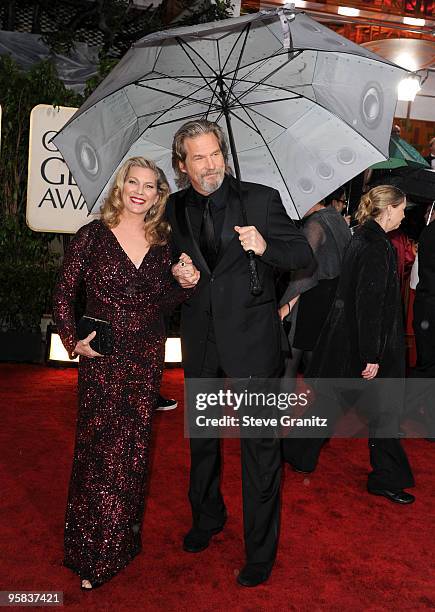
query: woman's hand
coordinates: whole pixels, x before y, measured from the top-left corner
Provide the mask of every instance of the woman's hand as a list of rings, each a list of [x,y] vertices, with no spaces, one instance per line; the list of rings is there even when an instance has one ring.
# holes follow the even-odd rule
[[[290,302],[284,304],[278,309],[278,313],[280,317],[281,321],[289,315],[298,300],[300,296],[301,295],[296,295],[295,297],[290,300]]]
[[[96,335],[96,331],[92,331],[87,337],[82,340],[78,341],[73,351],[74,355],[81,355],[89,358],[102,357],[102,355],[93,350],[90,346],[90,342]]]
[[[361,376],[365,379],[368,380],[375,378],[378,372],[379,368],[379,364],[375,363],[376,364],[367,363],[365,369],[361,372]]]
[[[194,265],[191,258],[186,254],[182,253],[179,258],[179,262],[172,266],[172,273],[174,277],[183,289],[189,289],[195,287],[199,280],[200,276],[200,272]]]
[[[281,321],[290,314],[290,307],[288,303],[286,303],[278,309],[278,313],[281,320]]]

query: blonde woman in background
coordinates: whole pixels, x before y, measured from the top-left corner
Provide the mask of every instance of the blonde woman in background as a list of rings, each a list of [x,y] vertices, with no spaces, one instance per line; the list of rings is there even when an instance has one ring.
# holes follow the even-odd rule
[[[414,502],[414,496],[403,490],[414,485],[414,479],[404,450],[398,438],[399,422],[404,394],[405,352],[402,307],[395,251],[386,233],[399,227],[404,215],[406,200],[404,193],[394,186],[382,185],[372,189],[362,197],[356,216],[359,223],[344,254],[341,273],[334,301],[313,353],[307,377],[315,379],[350,379],[352,388],[363,394],[364,407],[369,414],[369,446],[372,471],[368,477],[368,492],[400,504],[408,504]],[[294,438],[286,441],[286,460],[298,471],[309,473],[315,469],[325,438]],[[316,406],[333,423],[340,410],[339,398]],[[323,389],[329,389],[325,396],[329,401],[333,396],[326,382]],[[390,379],[374,385],[369,383],[376,378]],[[403,385],[403,394],[399,389]]]
[[[65,255],[54,297],[54,316],[63,343],[71,356],[79,355],[79,406],[74,457],[66,512],[64,565],[80,575],[82,589],[90,590],[106,582],[127,564],[141,549],[141,534],[152,416],[162,376],[165,333],[162,314],[188,297],[190,292],[182,289],[171,279],[170,230],[164,216],[170,188],[163,173],[153,162],[142,157],[126,160],[119,170],[101,212],[101,218],[79,229]],[[74,315],[74,305],[80,283],[86,286],[86,316],[111,324],[114,350],[103,356],[90,346],[96,335],[95,330],[79,340]]]

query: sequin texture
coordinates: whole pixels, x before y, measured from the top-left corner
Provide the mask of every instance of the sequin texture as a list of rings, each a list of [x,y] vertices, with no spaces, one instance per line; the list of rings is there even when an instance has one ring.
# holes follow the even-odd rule
[[[105,582],[125,566],[141,549],[141,535],[152,416],[162,376],[165,333],[163,315],[191,294],[174,284],[170,271],[170,246],[152,246],[138,269],[128,257],[112,232],[100,221],[94,221],[79,230],[68,248],[54,294],[54,318],[64,346],[71,354],[76,344],[74,303],[80,283],[84,281],[86,289],[86,314],[112,322],[115,349],[112,355],[99,358],[80,357],[78,386],[79,404],[74,455],[66,512],[64,564],[91,582]]]

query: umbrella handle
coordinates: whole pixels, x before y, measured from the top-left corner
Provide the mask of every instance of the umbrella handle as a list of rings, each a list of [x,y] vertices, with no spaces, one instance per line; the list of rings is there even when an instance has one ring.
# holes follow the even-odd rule
[[[263,290],[258,275],[254,251],[251,250],[247,251],[249,273],[250,279],[250,291],[252,295],[257,296],[261,294]]]

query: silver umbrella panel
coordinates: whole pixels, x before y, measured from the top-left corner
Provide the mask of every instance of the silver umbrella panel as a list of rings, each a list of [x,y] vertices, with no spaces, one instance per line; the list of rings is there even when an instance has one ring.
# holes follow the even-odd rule
[[[280,9],[188,28],[179,28],[150,35],[138,41],[54,139],[91,209],[101,203],[119,165],[130,156],[141,155],[153,158],[166,173],[174,189],[171,155],[173,134],[185,121],[203,117],[218,123],[227,131],[233,144],[231,163],[243,180],[259,182],[278,189],[288,213],[293,218],[301,217],[315,203],[366,168],[387,158],[390,134],[397,98],[397,86],[404,73],[402,69],[344,38],[300,12]]]

